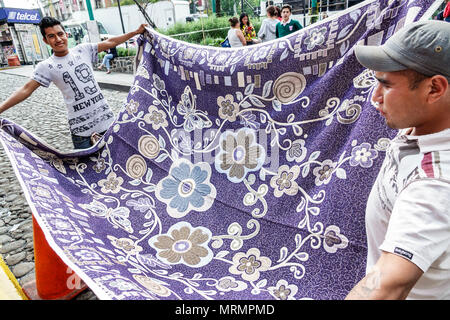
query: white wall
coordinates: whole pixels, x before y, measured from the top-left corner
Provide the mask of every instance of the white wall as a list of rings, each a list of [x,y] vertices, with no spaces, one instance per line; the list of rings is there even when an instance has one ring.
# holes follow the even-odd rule
[[[176,1],[176,10],[174,10],[174,4],[170,1],[160,1],[153,4],[149,4],[146,11],[150,18],[156,25],[159,28],[166,28],[174,24],[175,20],[184,22],[187,15],[189,15],[189,6],[187,1]],[[93,10],[94,19],[101,22],[110,34],[114,35],[118,35],[123,33],[118,6],[106,8],[98,9]],[[125,6],[121,6],[122,17],[125,30],[125,33],[132,31],[138,28],[140,24],[147,23],[142,13],[141,13],[136,5],[129,5]],[[87,10],[75,12],[73,14],[73,20],[90,20]]]

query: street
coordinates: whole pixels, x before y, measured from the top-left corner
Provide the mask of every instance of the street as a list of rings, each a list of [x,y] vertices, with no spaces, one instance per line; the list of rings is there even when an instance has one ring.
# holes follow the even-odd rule
[[[34,267],[33,238],[32,219],[31,212],[26,202],[24,195],[7,156],[0,145],[0,253],[8,266],[21,285],[35,278]],[[73,148],[66,116],[66,109],[61,92],[53,84],[48,88],[39,87],[27,100],[3,113],[1,117],[9,119],[30,131],[61,151],[68,151]],[[29,78],[16,75],[0,73],[0,100],[4,101],[8,96],[27,82]],[[102,89],[103,94],[116,115],[126,100],[127,92],[108,89]],[[93,292],[88,289],[75,299],[80,300],[96,300],[97,298]]]

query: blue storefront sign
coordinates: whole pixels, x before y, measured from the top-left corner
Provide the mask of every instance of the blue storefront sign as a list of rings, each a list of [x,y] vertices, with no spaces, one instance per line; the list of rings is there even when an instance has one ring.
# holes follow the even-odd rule
[[[36,24],[40,22],[41,18],[39,11],[35,9],[28,9],[8,8],[0,8],[0,20],[5,20],[9,23],[29,23]]]

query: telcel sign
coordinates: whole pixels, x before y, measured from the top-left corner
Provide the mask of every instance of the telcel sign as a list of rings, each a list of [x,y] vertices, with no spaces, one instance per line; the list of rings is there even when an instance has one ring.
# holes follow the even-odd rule
[[[3,9],[6,11],[7,15],[7,21],[11,23],[39,23],[41,19],[40,18],[39,12],[35,10],[14,9],[8,8]]]

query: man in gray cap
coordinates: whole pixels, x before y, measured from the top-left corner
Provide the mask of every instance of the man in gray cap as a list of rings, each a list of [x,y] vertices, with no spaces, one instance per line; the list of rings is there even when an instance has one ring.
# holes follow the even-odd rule
[[[391,142],[384,161],[369,197],[366,212],[366,225],[368,248],[366,275],[348,294],[347,299],[450,299],[450,86],[450,24],[442,21],[423,21],[410,24],[392,36],[381,46],[357,46],[354,51],[358,60],[363,66],[374,71],[378,84],[373,93],[372,99],[389,127],[402,130]]]

